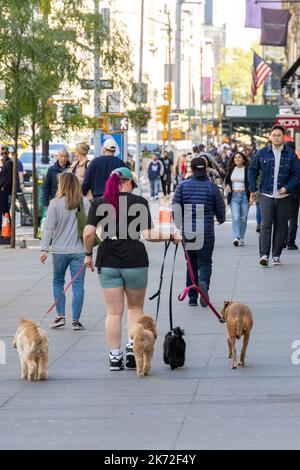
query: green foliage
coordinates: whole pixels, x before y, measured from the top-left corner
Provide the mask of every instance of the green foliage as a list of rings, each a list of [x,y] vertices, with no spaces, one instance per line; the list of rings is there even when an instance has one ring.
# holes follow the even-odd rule
[[[151,118],[151,112],[150,108],[142,106],[138,106],[136,109],[130,110],[128,112],[128,116],[131,124],[134,129],[137,130],[141,129],[147,126],[148,122]]]
[[[220,88],[224,87],[229,88],[231,93],[233,104],[249,104],[251,99],[250,93],[251,89],[253,56],[253,51],[246,51],[241,48],[228,48],[222,50],[222,60],[218,67],[218,77]]]

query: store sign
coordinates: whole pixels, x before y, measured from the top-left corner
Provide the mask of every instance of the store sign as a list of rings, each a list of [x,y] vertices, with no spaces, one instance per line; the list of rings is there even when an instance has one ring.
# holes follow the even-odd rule
[[[230,105],[226,105],[225,108],[225,116],[228,117],[247,117],[247,106],[242,105],[238,106]]]
[[[300,129],[300,115],[298,116],[284,116],[286,117],[278,116],[276,118],[276,124],[280,125],[287,129]]]

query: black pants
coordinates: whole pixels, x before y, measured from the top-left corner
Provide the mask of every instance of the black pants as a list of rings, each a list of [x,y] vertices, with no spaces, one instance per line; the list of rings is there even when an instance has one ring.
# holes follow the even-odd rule
[[[205,282],[208,290],[210,286],[210,282],[212,271],[212,258],[214,247],[215,239],[214,235],[206,235],[203,246],[200,250],[188,250],[188,253],[190,260],[196,283],[198,286],[200,282]],[[189,298],[193,300],[197,300],[198,296],[198,292],[192,288],[188,294]],[[187,268],[186,283],[187,288],[192,284],[189,273]]]
[[[161,177],[161,180],[162,188],[164,196],[169,195],[170,195],[171,189],[171,181],[167,180],[168,181],[164,181]]]
[[[262,220],[259,242],[260,256],[266,255],[269,257],[271,250],[271,239],[272,241],[272,256],[276,257],[280,256],[285,242],[288,224],[290,197],[288,197],[277,199],[265,196],[261,194],[259,203],[260,205]],[[273,229],[273,235],[271,234]]]
[[[290,199],[290,209],[288,225],[287,246],[291,246],[295,245],[295,242],[297,233],[298,225],[299,205],[299,201],[298,197],[295,197],[291,196]]]

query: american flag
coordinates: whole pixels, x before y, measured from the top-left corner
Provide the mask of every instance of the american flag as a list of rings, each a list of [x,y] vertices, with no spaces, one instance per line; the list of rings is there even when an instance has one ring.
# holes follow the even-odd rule
[[[272,71],[271,67],[268,66],[264,61],[258,54],[254,52],[253,66],[252,73],[251,97],[251,101],[254,102],[257,91],[257,90],[263,82],[268,76]]]

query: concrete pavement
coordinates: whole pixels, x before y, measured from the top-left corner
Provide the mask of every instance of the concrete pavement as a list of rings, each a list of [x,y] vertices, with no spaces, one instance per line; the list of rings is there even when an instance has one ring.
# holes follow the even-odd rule
[[[85,302],[82,321],[86,327],[86,331],[71,331],[70,293],[67,294],[68,311],[66,328],[50,331],[47,324],[53,319],[54,313],[44,323],[50,338],[49,381],[38,383],[28,383],[21,380],[18,355],[11,344],[20,316],[39,320],[52,302],[51,290],[52,268],[50,259],[44,267],[39,262],[39,245],[13,251],[4,247],[0,248],[1,269],[0,280],[0,339],[6,343],[6,365],[0,365],[0,449],[175,449],[299,449],[300,387],[300,366],[292,363],[292,341],[300,339],[299,318],[299,275],[300,253],[287,250],[282,257],[283,266],[263,269],[258,265],[257,244],[254,215],[251,211],[246,238],[246,246],[237,248],[232,245],[230,217],[224,225],[216,227],[216,243],[211,290],[211,300],[218,309],[224,300],[233,298],[248,304],[253,311],[254,326],[248,349],[245,368],[230,370],[230,361],[227,357],[226,326],[220,324],[209,309],[191,308],[175,299],[184,288],[185,270],[181,249],[177,260],[174,288],[174,323],[186,329],[187,356],[185,368],[173,371],[163,364],[162,355],[163,338],[168,329],[168,291],[171,261],[171,252],[168,256],[158,327],[159,336],[156,345],[150,377],[137,379],[135,371],[110,372],[108,368],[107,349],[104,333],[105,308],[102,294],[95,273],[87,273]],[[147,243],[151,262],[150,277],[145,312],[155,315],[156,304],[147,299],[157,288],[164,245]],[[126,333],[122,342],[125,347]]]

